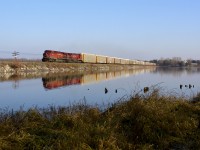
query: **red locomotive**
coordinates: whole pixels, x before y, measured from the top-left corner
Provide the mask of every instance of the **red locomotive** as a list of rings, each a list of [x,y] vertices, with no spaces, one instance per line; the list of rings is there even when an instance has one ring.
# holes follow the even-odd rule
[[[43,54],[43,60],[42,58],[43,63],[45,61],[55,62],[53,61],[62,62],[82,62],[81,54],[73,53],[66,53],[57,51],[49,50],[45,50]]]

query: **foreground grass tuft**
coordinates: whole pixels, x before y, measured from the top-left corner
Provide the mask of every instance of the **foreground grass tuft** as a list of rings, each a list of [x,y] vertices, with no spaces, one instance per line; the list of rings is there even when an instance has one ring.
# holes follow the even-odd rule
[[[197,96],[194,103],[182,98],[178,98],[170,96],[159,96],[155,91],[147,97],[140,97],[136,96],[126,101],[116,103],[104,111],[101,110],[97,107],[79,104],[68,107],[60,107],[56,108],[52,106],[45,109],[34,108],[27,111],[20,110],[16,112],[1,112],[0,117],[0,149],[81,149],[160,149],[198,149],[200,146],[200,101],[197,101]]]

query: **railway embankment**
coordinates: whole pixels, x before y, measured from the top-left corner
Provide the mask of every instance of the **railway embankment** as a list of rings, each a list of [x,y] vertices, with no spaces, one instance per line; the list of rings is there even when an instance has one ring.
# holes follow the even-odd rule
[[[54,73],[63,72],[90,72],[107,71],[111,71],[128,69],[141,68],[149,67],[150,66],[131,65],[110,64],[98,64],[80,63],[61,63],[43,62],[17,62],[7,61],[9,62],[2,61],[4,62],[0,62],[0,73],[12,73],[16,74],[17,73],[25,73],[44,72],[56,72]]]

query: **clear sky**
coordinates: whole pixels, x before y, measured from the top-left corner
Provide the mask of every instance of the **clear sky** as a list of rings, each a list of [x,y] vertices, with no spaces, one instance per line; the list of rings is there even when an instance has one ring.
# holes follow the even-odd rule
[[[5,57],[11,57],[11,52],[16,51],[20,52],[20,57],[33,58],[41,58],[42,54],[45,49],[51,49],[68,52],[81,52],[98,54],[133,59],[147,60],[174,57],[181,57],[184,59],[190,58],[195,59],[200,59],[200,0],[0,0],[0,58]]]

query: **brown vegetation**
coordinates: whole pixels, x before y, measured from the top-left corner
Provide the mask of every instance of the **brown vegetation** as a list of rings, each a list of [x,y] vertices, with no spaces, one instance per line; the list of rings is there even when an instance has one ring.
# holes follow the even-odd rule
[[[136,95],[129,100],[125,100],[114,104],[105,110],[101,110],[97,107],[93,107],[82,103],[67,107],[60,107],[56,108],[52,106],[48,108],[44,109],[35,108],[24,111],[23,109],[15,112],[5,111],[1,111],[0,118],[0,149],[81,149],[198,149],[200,146],[200,102],[197,95],[195,102],[191,102],[185,99],[171,96],[159,96],[158,91],[154,91],[147,97]]]

